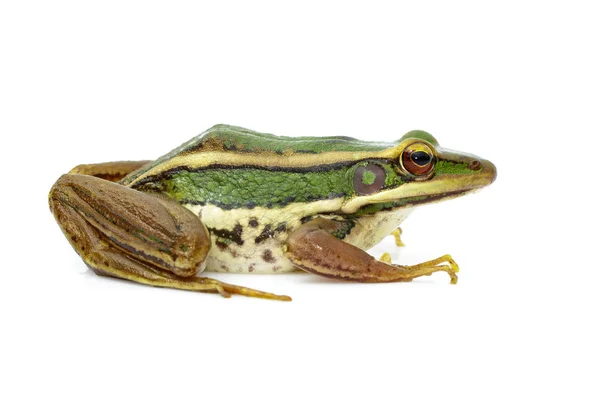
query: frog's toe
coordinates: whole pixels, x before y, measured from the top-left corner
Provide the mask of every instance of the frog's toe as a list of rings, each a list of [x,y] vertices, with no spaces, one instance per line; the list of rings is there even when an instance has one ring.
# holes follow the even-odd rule
[[[400,227],[398,227],[392,231],[391,234],[395,238],[395,242],[397,247],[404,247],[405,245],[401,239],[401,237],[402,231]]]
[[[454,260],[449,254],[447,254],[441,257],[440,256],[440,260],[447,262],[451,269],[455,272],[459,272],[460,269],[458,265]]]
[[[390,264],[392,261],[390,253],[386,252],[384,253],[383,253],[379,259],[379,261],[380,261]]]

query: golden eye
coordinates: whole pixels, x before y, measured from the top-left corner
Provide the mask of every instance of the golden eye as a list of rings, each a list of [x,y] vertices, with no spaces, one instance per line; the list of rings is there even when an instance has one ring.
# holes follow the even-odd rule
[[[411,174],[418,176],[423,176],[429,174],[433,169],[435,162],[435,157],[432,149],[427,145],[423,143],[413,143],[405,148],[401,157],[402,164],[405,170]]]

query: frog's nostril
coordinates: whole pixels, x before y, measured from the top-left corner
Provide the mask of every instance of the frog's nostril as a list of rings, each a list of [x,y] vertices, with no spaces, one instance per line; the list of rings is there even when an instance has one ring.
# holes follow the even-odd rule
[[[477,170],[481,169],[481,163],[477,160],[475,160],[471,162],[468,168],[471,170]]]

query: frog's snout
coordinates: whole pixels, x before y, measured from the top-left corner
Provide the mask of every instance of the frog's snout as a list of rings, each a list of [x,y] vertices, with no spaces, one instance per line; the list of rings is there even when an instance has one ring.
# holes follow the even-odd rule
[[[476,164],[476,168],[478,168],[481,174],[487,178],[487,182],[484,186],[492,184],[495,180],[497,176],[497,170],[495,165],[490,161],[482,159],[478,159],[480,160],[475,160],[469,165],[469,169],[473,169],[474,164]]]
[[[461,184],[463,189],[469,190],[482,188],[489,185],[495,181],[497,174],[496,166],[490,161],[475,155],[466,153],[445,150],[441,150],[439,154],[439,158],[441,162],[450,162],[453,166],[462,165],[463,171],[457,173],[457,170],[440,168],[434,179],[450,179],[458,188]],[[448,166],[444,163],[444,167]]]

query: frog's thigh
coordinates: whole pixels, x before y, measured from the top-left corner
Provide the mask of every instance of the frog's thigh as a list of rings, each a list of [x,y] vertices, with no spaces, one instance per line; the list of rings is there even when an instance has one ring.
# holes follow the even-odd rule
[[[75,167],[68,173],[73,174],[78,174],[94,176],[100,178],[114,182],[116,182],[124,178],[125,176],[134,171],[149,163],[150,161],[145,160],[143,161],[125,161],[109,162],[93,164],[82,164]]]
[[[453,260],[447,256],[431,261],[409,267],[391,264],[377,260],[364,251],[335,237],[330,232],[336,231],[336,221],[321,219],[316,219],[305,224],[289,235],[287,242],[287,249],[286,254],[295,265],[309,272],[328,277],[363,282],[381,282],[410,281],[418,276],[428,275],[438,271],[447,272],[451,277],[453,284],[456,280],[456,268]]]
[[[226,295],[233,293],[272,298],[270,294],[230,285],[215,280],[193,276],[203,268],[203,262],[210,248],[209,234],[203,224],[193,213],[171,200],[147,194],[95,177],[80,175],[63,175],[52,188],[49,197],[50,207],[58,223],[73,247],[91,269],[98,274],[112,276],[150,285],[198,291],[217,292]]]

